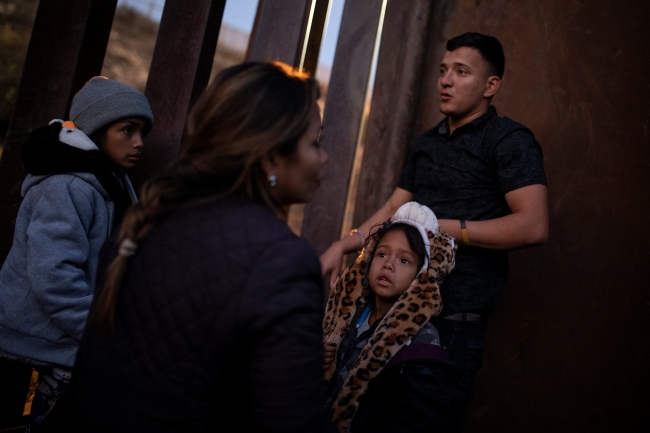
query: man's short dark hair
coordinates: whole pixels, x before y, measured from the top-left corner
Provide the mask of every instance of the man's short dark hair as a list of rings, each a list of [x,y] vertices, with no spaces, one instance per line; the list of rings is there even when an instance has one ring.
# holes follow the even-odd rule
[[[501,79],[503,76],[505,63],[505,59],[501,43],[495,37],[489,36],[474,32],[468,32],[453,38],[447,41],[446,50],[453,51],[458,48],[463,47],[469,47],[477,49],[481,55],[493,69],[493,73]]]

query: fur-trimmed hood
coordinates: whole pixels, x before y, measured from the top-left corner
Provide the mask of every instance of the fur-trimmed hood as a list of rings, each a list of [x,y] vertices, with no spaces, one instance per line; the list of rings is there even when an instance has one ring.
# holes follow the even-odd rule
[[[454,268],[457,245],[452,237],[443,232],[433,233],[427,229],[430,248],[428,267],[420,271],[407,290],[400,296],[391,309],[382,319],[348,375],[333,405],[331,415],[332,419],[342,431],[346,431],[358,406],[358,400],[366,390],[369,383],[393,357],[432,317],[440,313],[442,306],[439,290],[443,280]],[[368,293],[368,289],[364,289],[363,280],[367,272],[371,252],[375,250],[376,239],[371,236],[366,241],[363,249],[353,264],[347,267],[337,280],[334,289],[330,294],[323,323],[324,334],[327,338],[327,343],[339,346],[349,326],[359,304],[357,300]],[[334,363],[325,373],[325,379],[330,381],[335,369]]]

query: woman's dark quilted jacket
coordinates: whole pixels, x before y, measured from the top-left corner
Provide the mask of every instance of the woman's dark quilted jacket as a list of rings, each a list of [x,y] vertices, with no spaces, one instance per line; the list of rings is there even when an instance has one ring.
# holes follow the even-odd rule
[[[308,243],[294,235],[287,226],[262,206],[240,198],[231,198],[189,210],[177,211],[160,224],[140,246],[136,255],[132,257],[118,301],[115,330],[109,332],[92,325],[87,329],[77,364],[74,405],[77,418],[85,420],[85,428],[94,431],[139,431],[164,432],[193,431],[300,432],[321,431],[325,415],[321,406],[322,364],[321,327],[323,304],[322,282],[318,258]]]

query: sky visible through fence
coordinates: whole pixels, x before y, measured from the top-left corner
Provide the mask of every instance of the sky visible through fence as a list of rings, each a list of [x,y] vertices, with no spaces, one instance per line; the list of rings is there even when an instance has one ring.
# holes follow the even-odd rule
[[[223,23],[229,26],[234,27],[247,33],[251,31],[257,7],[258,0],[227,0],[224,12]],[[333,60],[343,8],[345,0],[331,0],[330,13],[325,36],[322,42],[319,63],[331,68]],[[164,0],[118,0],[118,5],[128,6],[146,15],[156,22],[160,21],[164,5]]]

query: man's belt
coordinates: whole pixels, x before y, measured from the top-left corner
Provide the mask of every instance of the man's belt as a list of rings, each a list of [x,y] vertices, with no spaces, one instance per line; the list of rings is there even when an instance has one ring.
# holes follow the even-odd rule
[[[442,320],[445,320],[459,322],[483,322],[483,317],[480,313],[464,312],[460,312],[449,315],[441,317]]]

